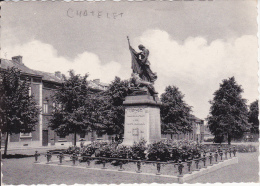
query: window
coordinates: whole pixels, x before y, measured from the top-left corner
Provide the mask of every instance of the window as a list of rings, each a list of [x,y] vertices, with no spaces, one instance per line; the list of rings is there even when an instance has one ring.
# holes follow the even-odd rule
[[[43,106],[43,113],[48,113],[48,102],[46,101],[44,101]]]
[[[29,133],[25,133],[21,132],[20,134],[20,138],[31,138],[32,137],[32,133],[31,132]]]
[[[52,104],[52,111],[56,110],[57,109],[56,104],[54,101]]]
[[[62,104],[60,103],[53,102],[52,106],[54,110],[56,108],[57,109],[61,109],[62,108]]]
[[[200,125],[198,124],[196,124],[196,134],[200,134]]]
[[[97,137],[100,138],[104,137],[103,136],[101,133],[97,133]]]
[[[83,133],[80,133],[80,138],[85,138],[85,132],[81,132]]]
[[[29,95],[30,97],[32,93],[31,92],[31,87],[29,87]]]
[[[61,138],[65,138],[67,136],[63,134],[60,134],[59,137]]]

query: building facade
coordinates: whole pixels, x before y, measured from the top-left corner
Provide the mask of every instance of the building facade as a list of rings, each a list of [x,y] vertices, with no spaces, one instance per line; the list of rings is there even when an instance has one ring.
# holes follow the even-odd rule
[[[25,66],[22,59],[22,56],[15,56],[11,59],[13,60],[1,59],[0,69],[6,69],[9,67],[14,67],[21,70],[21,78],[29,80],[31,85],[30,87],[29,94],[33,95],[37,104],[37,106],[41,108],[41,112],[38,117],[38,122],[36,126],[35,125],[35,130],[30,133],[26,133],[14,134],[10,135],[8,139],[8,146],[12,148],[13,147],[22,147],[27,146],[31,147],[48,146],[69,146],[73,144],[74,134],[72,134],[65,136],[59,136],[52,130],[48,126],[49,121],[52,116],[52,109],[54,108],[55,104],[52,98],[55,92],[62,83],[62,76],[60,72],[50,73],[31,69]],[[191,116],[190,120],[192,123],[192,132],[184,134],[183,133],[175,134],[162,134],[162,138],[168,139],[179,140],[183,139],[192,140],[200,142],[203,141],[204,135],[204,121],[194,116]],[[84,132],[77,136],[77,145],[80,145],[80,143],[90,143],[91,141],[102,140],[106,140],[110,141],[116,135],[109,135],[96,133],[95,131],[90,131],[88,132]],[[106,90],[109,86],[107,84],[101,83],[99,79],[89,81],[89,86],[92,90],[97,92]],[[5,137],[3,134],[2,139],[2,144],[4,144]]]
[[[1,59],[0,68],[2,69],[6,69],[9,67],[14,67],[21,70],[21,78],[30,81],[30,87],[29,94],[33,95],[38,107],[41,108],[41,112],[38,117],[38,122],[34,129],[31,133],[27,133],[13,134],[9,136],[8,140],[8,146],[12,148],[13,147],[18,147],[29,146],[33,147],[46,146],[50,146],[54,145],[58,146],[67,145],[65,146],[71,145],[74,139],[73,135],[63,136],[59,136],[52,130],[48,127],[48,123],[51,117],[52,110],[54,106],[54,102],[52,97],[57,89],[62,83],[62,76],[60,72],[51,73],[34,70],[27,67],[23,64],[22,56],[14,56],[11,60]],[[102,136],[95,133],[97,132],[92,132],[88,133],[83,133],[77,136],[78,142],[83,141],[89,141],[99,139],[99,138],[108,139],[111,137],[109,136]],[[101,81],[97,79],[92,81],[89,81],[89,85],[92,90],[97,92],[106,90],[108,85],[100,82]],[[4,144],[5,137],[3,134],[2,139],[2,144]]]
[[[189,119],[191,123],[192,127],[192,131],[190,132],[185,133],[181,133],[181,132],[177,134],[170,133],[162,134],[162,138],[166,139],[181,140],[190,140],[195,141],[200,143],[204,141],[204,132],[205,128],[204,124],[204,120],[202,120],[198,118],[193,115],[191,115]]]

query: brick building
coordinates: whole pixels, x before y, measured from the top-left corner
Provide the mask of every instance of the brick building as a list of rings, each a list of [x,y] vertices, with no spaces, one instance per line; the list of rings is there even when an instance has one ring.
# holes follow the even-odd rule
[[[62,81],[62,76],[60,72],[51,73],[34,70],[29,68],[24,65],[22,60],[22,56],[16,56],[9,60],[5,59],[1,59],[0,64],[0,69],[6,69],[9,67],[15,67],[21,70],[21,78],[27,78],[31,83],[29,94],[33,95],[38,105],[41,109],[41,113],[39,115],[39,119],[34,131],[30,133],[26,133],[14,134],[10,135],[8,145],[10,147],[16,147],[29,146],[33,147],[46,146],[53,146],[51,145],[60,146],[68,146],[73,144],[74,137],[73,134],[66,136],[59,136],[52,130],[48,127],[48,123],[51,117],[51,113],[54,105],[52,98],[52,96],[57,88],[61,85]],[[180,139],[186,139],[198,141],[203,141],[204,133],[204,121],[192,115],[190,119],[193,128],[192,132],[185,134],[172,134],[170,133],[166,134],[162,134],[162,138],[173,139],[179,140]],[[90,131],[88,132],[77,135],[77,146],[80,142],[84,142],[88,143],[94,140],[111,140],[112,136],[116,135],[103,135],[99,134],[94,131]],[[95,79],[97,80],[89,81],[89,85],[92,90],[97,92],[106,90],[108,86],[107,84],[101,83],[99,79]],[[2,136],[2,144],[4,144],[5,136]]]
[[[199,142],[203,142],[204,138],[204,132],[205,128],[204,124],[204,120],[202,120],[198,118],[193,115],[191,115],[189,119],[192,125],[192,131],[188,133],[182,133],[174,134],[170,133],[162,134],[162,138],[168,139],[181,140],[185,139],[187,140],[191,140]]]
[[[14,134],[10,135],[9,140],[8,147],[15,147],[30,146],[34,147],[38,146],[61,145],[72,145],[73,135],[63,136],[59,136],[52,130],[48,126],[48,122],[51,116],[53,104],[52,96],[57,88],[61,85],[62,81],[62,76],[60,72],[51,73],[33,70],[25,66],[22,60],[22,56],[16,56],[9,60],[5,59],[1,59],[0,66],[1,69],[6,69],[9,67],[15,67],[21,70],[21,78],[27,78],[31,83],[29,94],[33,95],[37,104],[41,108],[41,112],[39,115],[39,119],[34,131],[30,133],[26,133]],[[77,136],[77,139],[81,139],[83,141],[90,141],[90,139],[94,140],[101,137],[105,139],[110,138],[107,136],[99,136],[94,132],[88,133],[83,133]],[[102,83],[97,79],[89,82],[90,88],[94,91],[104,91],[107,87],[107,85]],[[5,136],[2,136],[2,144],[4,144]]]

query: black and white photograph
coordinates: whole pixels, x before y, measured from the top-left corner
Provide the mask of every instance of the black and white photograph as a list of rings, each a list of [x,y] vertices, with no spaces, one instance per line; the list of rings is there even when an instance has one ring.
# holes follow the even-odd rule
[[[81,1],[33,1],[8,0],[1,1],[0,18],[1,47],[0,74],[0,139],[1,181],[3,185],[100,184],[167,184],[246,183],[255,184],[259,183],[259,138],[258,45],[257,0],[206,0],[138,1],[131,0]]]

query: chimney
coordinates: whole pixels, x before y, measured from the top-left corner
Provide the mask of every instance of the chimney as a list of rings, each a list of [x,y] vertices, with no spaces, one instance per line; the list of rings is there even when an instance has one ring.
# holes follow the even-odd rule
[[[96,84],[100,84],[100,79],[95,79],[92,81]]]
[[[12,59],[12,61],[17,62],[15,63],[23,64],[22,60],[22,56],[13,56]]]
[[[61,79],[62,78],[61,73],[60,71],[55,71],[55,76]]]

